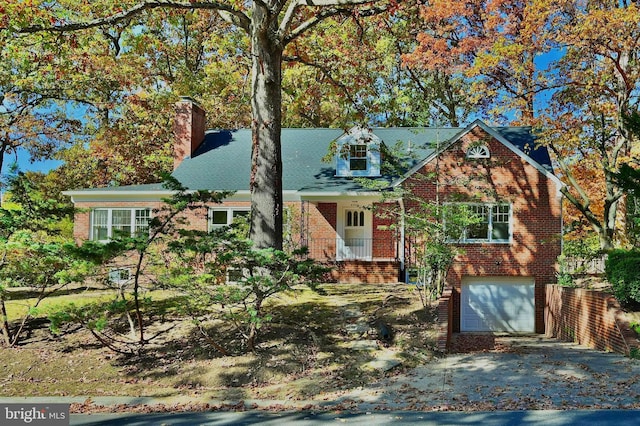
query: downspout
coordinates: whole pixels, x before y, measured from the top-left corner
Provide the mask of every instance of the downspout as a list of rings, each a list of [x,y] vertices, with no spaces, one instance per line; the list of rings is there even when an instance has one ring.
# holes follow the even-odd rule
[[[560,245],[561,251],[560,255],[562,256],[564,252],[564,219],[563,214],[564,208],[563,203],[564,205],[564,197],[562,193],[560,192],[559,196],[560,200]]]
[[[405,227],[405,208],[403,198],[399,198],[399,205],[401,210],[400,217],[400,232],[399,251],[399,255],[400,269],[404,275],[404,281],[407,282],[407,274],[405,262]]]

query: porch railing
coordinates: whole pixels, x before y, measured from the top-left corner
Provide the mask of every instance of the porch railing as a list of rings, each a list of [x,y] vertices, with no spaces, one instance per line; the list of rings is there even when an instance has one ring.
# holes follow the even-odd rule
[[[564,270],[563,272],[576,275],[596,275],[603,274],[605,270],[605,265],[607,257],[606,254],[593,258],[589,258],[569,257],[565,258],[562,265]]]
[[[306,244],[309,250],[309,257],[319,260],[366,260],[370,261],[375,260],[398,260],[398,242],[392,238],[355,238],[347,239],[325,238],[316,238],[309,240]]]

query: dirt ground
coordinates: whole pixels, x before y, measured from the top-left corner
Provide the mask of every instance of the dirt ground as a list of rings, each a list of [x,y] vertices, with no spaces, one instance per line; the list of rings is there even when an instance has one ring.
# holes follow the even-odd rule
[[[263,328],[259,346],[253,354],[242,350],[242,339],[220,323],[207,324],[210,335],[232,355],[224,356],[190,321],[170,316],[151,326],[150,330],[173,327],[162,339],[153,343],[142,356],[124,357],[101,347],[90,334],[79,328],[68,329],[62,336],[55,336],[48,331],[46,320],[37,321],[25,343],[15,348],[0,348],[0,365],[5,373],[0,380],[0,397],[87,397],[86,402],[72,404],[72,412],[122,411],[245,410],[245,401],[279,401],[285,404],[259,407],[272,411],[303,407],[312,400],[314,409],[325,407],[342,410],[386,410],[391,409],[448,410],[555,409],[612,407],[627,408],[640,406],[638,361],[611,354],[602,354],[533,336],[534,342],[487,335],[455,336],[451,355],[446,356],[436,351],[435,305],[423,308],[413,287],[402,284],[368,286],[332,284],[321,286],[319,294],[306,290],[280,297],[269,309],[274,318]],[[90,400],[110,397],[165,401],[190,401],[170,405],[138,403],[132,406],[101,406]],[[381,321],[393,335],[389,341],[378,332]],[[232,401],[226,405],[216,406],[194,401]]]
[[[68,329],[61,337],[49,333],[46,321],[38,321],[24,343],[17,348],[0,348],[0,364],[4,373],[0,381],[0,396],[72,396],[76,395],[162,397],[187,394],[208,396],[222,400],[259,399],[322,399],[326,393],[352,389],[426,362],[435,357],[435,310],[431,307],[424,309],[411,287],[402,284],[369,286],[339,285],[321,286],[321,294],[304,291],[281,297],[270,309],[273,319],[261,331],[260,344],[255,353],[243,353],[241,339],[220,324],[207,325],[217,342],[233,355],[223,356],[188,319],[168,318],[156,328],[175,326],[169,333],[149,347],[141,357],[124,357],[101,347],[87,331],[79,328]],[[370,365],[381,353],[390,354],[400,363],[389,372]],[[385,323],[393,334],[392,342],[382,341],[374,323],[376,319]]]

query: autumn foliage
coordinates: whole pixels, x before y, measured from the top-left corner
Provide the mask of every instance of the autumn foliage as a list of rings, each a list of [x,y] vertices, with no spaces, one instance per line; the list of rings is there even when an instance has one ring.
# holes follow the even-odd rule
[[[597,235],[603,249],[624,241],[624,194],[611,176],[638,153],[637,141],[621,117],[638,110],[640,13],[636,2],[541,0],[518,2],[499,0],[374,2],[357,8],[299,5],[289,2],[186,2],[92,1],[66,0],[61,2],[29,1],[4,3],[0,12],[0,87],[2,99],[0,160],[24,146],[35,156],[63,158],[62,181],[68,186],[83,187],[158,181],[159,171],[169,171],[171,106],[181,94],[196,98],[209,113],[210,128],[235,128],[253,126],[256,112],[252,85],[256,40],[252,41],[248,22],[258,16],[249,9],[257,5],[273,8],[272,15],[291,24],[273,31],[280,63],[281,96],[269,96],[270,103],[280,102],[281,124],[291,126],[347,127],[358,121],[376,125],[463,125],[479,115],[494,124],[533,125],[554,156],[556,172],[567,185],[568,223],[580,222]]]

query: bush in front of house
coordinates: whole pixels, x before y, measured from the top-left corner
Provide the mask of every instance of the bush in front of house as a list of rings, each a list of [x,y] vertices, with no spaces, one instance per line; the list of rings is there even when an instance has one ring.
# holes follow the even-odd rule
[[[628,250],[615,250],[609,253],[605,266],[605,273],[608,280],[612,286],[614,294],[619,301],[625,306],[630,307],[636,307],[640,306],[640,251],[636,250],[626,251]]]

